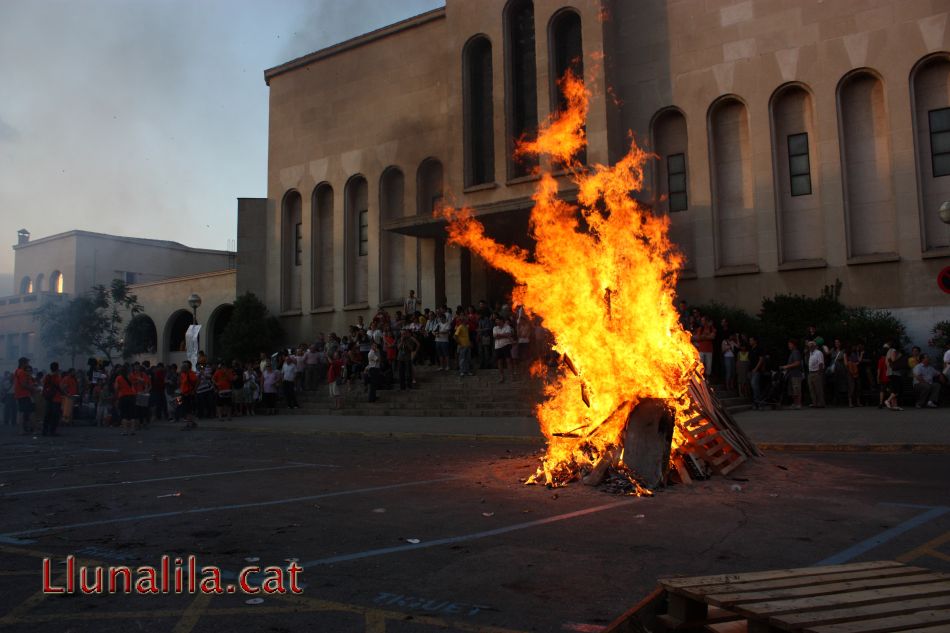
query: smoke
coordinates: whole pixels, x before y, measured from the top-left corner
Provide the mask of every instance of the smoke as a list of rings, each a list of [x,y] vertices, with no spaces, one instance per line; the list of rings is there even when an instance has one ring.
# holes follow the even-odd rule
[[[4,208],[0,216],[0,244],[13,244],[17,230],[25,226],[35,238],[75,229],[179,241],[192,246],[223,249],[236,233],[236,198],[266,196],[268,95],[262,71],[298,56],[438,6],[433,0],[411,0],[395,3],[378,0],[282,0],[271,2],[252,0],[3,0],[0,4],[0,74],[5,88],[0,119],[0,187]],[[13,271],[13,250],[0,247],[0,272]]]

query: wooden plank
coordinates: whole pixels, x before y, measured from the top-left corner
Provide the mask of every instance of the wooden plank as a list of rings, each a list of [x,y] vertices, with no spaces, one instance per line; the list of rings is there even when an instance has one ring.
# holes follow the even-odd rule
[[[833,573],[901,567],[906,565],[893,561],[874,561],[870,562],[823,566],[817,566],[757,572],[688,577],[667,578],[657,581],[668,589],[676,589],[706,585],[780,579],[785,578],[819,576]]]
[[[950,625],[950,608],[940,610],[933,610],[887,617],[814,627],[806,629],[806,633],[887,633],[904,630],[916,626]]]
[[[930,572],[906,576],[896,576],[856,580],[794,588],[779,588],[756,591],[750,586],[748,591],[712,594],[705,595],[705,600],[714,605],[728,608],[737,604],[816,596],[849,593],[877,588],[913,586],[950,581],[950,576]]]
[[[687,621],[681,621],[668,614],[657,615],[656,620],[662,624],[670,631],[687,631],[700,629],[705,625],[729,622],[739,620],[744,621],[746,620],[732,612],[714,607],[710,607],[705,617],[699,620]]]
[[[941,624],[936,626],[930,627],[917,628],[909,629],[904,629],[899,632],[902,633],[947,633],[947,629],[946,625]]]
[[[886,569],[876,569],[851,572],[839,572],[816,577],[793,577],[773,580],[731,583],[716,585],[708,585],[690,590],[693,593],[699,595],[722,593],[747,590],[763,590],[785,588],[792,588],[841,582],[846,581],[887,577],[914,575],[930,571],[921,567],[905,566]]]
[[[774,616],[769,620],[774,625],[787,630],[799,630],[805,627],[843,622],[877,616],[897,615],[919,611],[945,607],[950,608],[950,595],[916,599],[901,599],[896,601],[837,609],[811,611]]]
[[[708,604],[703,601],[697,600],[681,595],[672,594],[668,596],[668,614],[673,618],[681,622],[704,620],[708,614]]]
[[[942,582],[919,585],[873,589],[862,591],[801,598],[745,603],[736,606],[731,609],[742,615],[748,617],[776,616],[784,614],[806,611],[811,611],[822,608],[842,608],[848,605],[855,606],[893,601],[902,598],[920,598],[934,596],[950,595],[950,582]]]
[[[726,475],[737,468],[748,459],[744,456],[740,455],[737,459],[723,467],[720,471],[719,475]]]
[[[745,620],[739,620],[730,622],[714,624],[709,624],[705,626],[705,631],[712,633],[747,633],[748,629],[748,622]]]

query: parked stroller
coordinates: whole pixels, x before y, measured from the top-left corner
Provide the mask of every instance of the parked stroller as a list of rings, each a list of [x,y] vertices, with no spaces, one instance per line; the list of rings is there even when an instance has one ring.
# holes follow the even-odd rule
[[[761,402],[757,403],[759,407],[766,406],[770,406],[773,410],[779,408],[783,405],[783,400],[787,391],[787,379],[784,371],[773,370],[769,374],[764,396]]]

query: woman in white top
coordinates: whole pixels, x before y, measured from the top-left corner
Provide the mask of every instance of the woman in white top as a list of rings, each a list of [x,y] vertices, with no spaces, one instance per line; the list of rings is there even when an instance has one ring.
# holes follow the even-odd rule
[[[499,384],[505,382],[505,375],[504,370],[507,365],[510,369],[511,347],[516,341],[514,331],[510,324],[501,317],[496,317],[496,325],[493,329],[494,349],[497,364],[500,374]]]

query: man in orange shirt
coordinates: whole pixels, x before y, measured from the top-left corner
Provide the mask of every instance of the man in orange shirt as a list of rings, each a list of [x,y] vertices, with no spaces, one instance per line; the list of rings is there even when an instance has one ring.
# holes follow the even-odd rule
[[[147,426],[150,417],[151,379],[148,373],[139,363],[134,363],[130,379],[136,396],[135,411],[137,420],[142,427]]]
[[[56,431],[61,415],[61,408],[63,400],[62,378],[59,372],[59,366],[57,362],[53,362],[50,366],[50,372],[43,378],[42,395],[46,403],[42,431],[42,436],[53,436],[57,435]]]
[[[186,360],[182,362],[179,381],[181,399],[181,403],[179,409],[185,421],[185,426],[181,430],[188,430],[198,427],[193,419],[192,414],[195,404],[195,397],[198,380],[197,374],[192,369],[190,361]]]
[[[131,379],[128,375],[127,367],[124,365],[118,368],[114,386],[116,395],[117,396],[123,435],[135,434],[137,427],[135,404],[135,391]]]
[[[67,425],[71,425],[73,420],[74,397],[78,395],[78,384],[75,375],[74,369],[69,369],[60,379],[60,383],[62,394],[62,422]]]
[[[227,366],[222,362],[219,362],[217,368],[212,377],[216,393],[216,408],[217,418],[221,419],[226,411],[228,420],[231,420],[232,410],[232,383],[235,378],[234,371]]]
[[[17,408],[20,421],[22,434],[27,435],[33,432],[31,421],[31,416],[34,409],[33,398],[35,388],[35,384],[32,373],[29,366],[29,359],[25,357],[21,357],[18,361],[18,367],[14,374],[14,397],[17,403]]]

